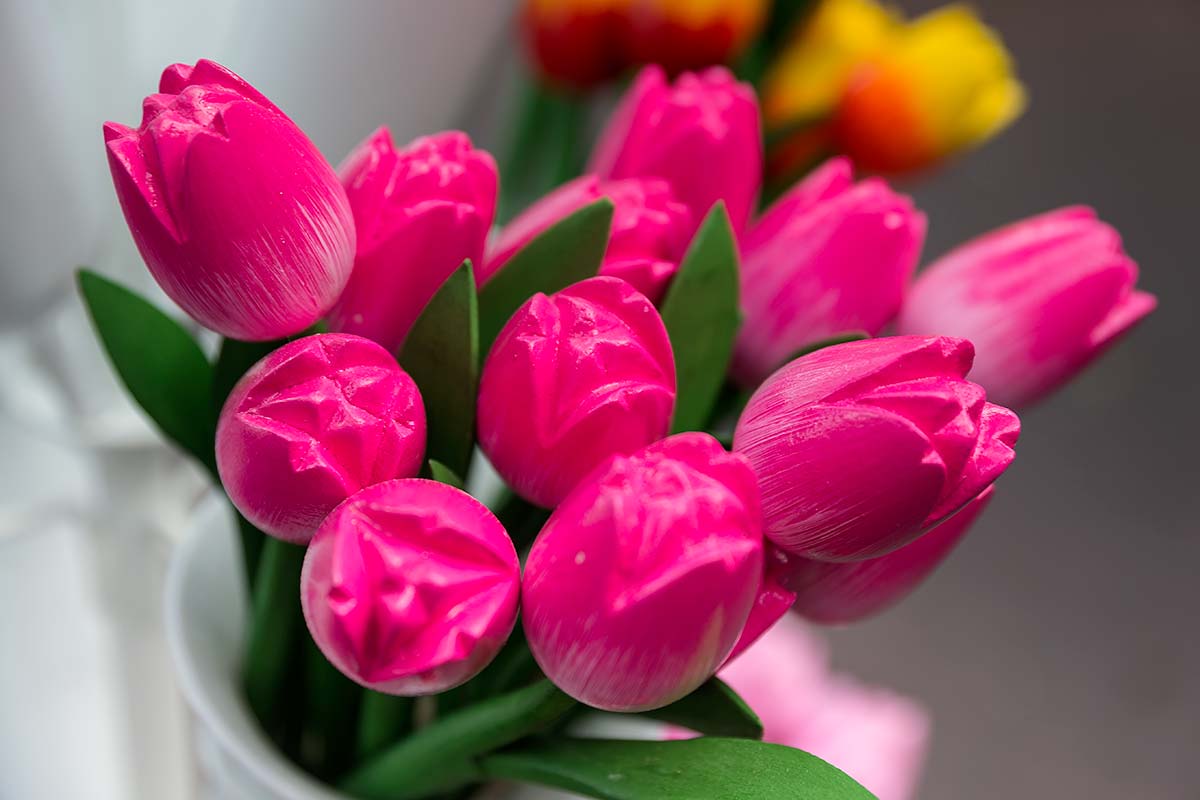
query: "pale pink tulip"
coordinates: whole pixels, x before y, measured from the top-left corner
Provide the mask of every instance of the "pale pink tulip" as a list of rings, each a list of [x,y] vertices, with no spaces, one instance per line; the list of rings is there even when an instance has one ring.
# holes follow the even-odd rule
[[[232,502],[255,526],[281,539],[299,543],[307,542],[327,514],[342,501],[364,487],[390,479],[415,476],[422,463],[426,437],[426,417],[418,387],[387,351],[368,339],[346,334],[316,334],[285,344],[252,367],[233,389],[221,411],[216,434],[216,455],[220,477]]]
[[[974,351],[969,341],[942,337],[893,337],[852,342],[825,348],[795,360],[769,377],[753,396],[737,423],[733,449],[746,455],[757,472],[763,498],[765,535],[787,553],[827,561],[852,561],[881,556],[903,546],[969,502],[991,484],[1010,464],[1019,430],[1019,419],[1008,409],[987,402],[983,388],[965,379]]]
[[[523,586],[523,624],[533,655],[547,676],[566,693],[590,706],[617,711],[645,710],[665,705],[691,692],[715,672],[737,640],[753,603],[762,567],[761,523],[755,478],[744,457],[726,452],[715,439],[704,433],[683,433],[660,441],[631,456],[617,456],[590,476],[556,510],[534,544],[526,564]]]
[[[394,147],[389,130],[381,127],[349,155],[339,170],[353,211],[358,238],[354,269],[348,285],[330,315],[330,329],[366,336],[396,353],[416,320],[444,280],[468,258],[477,270],[482,268],[485,243],[494,218],[498,178],[494,159],[485,151],[474,149],[465,133],[447,132],[417,139],[399,151]]]
[[[667,434],[675,401],[675,374],[671,347],[664,325],[653,305],[625,281],[610,277],[594,277],[575,284],[553,295],[536,294],[513,315],[497,338],[482,368],[477,415],[480,447],[501,477],[522,497],[547,508],[556,506],[585,476],[612,455],[631,453]]]
[[[594,176],[583,176],[553,191],[531,206],[504,228],[498,239],[489,249],[486,264],[480,275],[480,283],[487,282],[513,255],[546,229],[588,204],[601,198],[609,198],[614,204],[611,237],[598,274],[624,279],[654,303],[661,299],[686,249],[692,225],[689,209],[674,199],[668,184],[660,179],[634,179],[602,181]]]
[[[520,582],[519,564],[513,543],[497,518],[469,494],[445,484],[421,479],[401,479],[373,485],[350,497],[329,515],[308,547],[301,578],[301,599],[308,628],[323,653],[347,677],[374,690],[399,695],[422,695],[445,691],[470,679],[489,663],[507,639],[516,621]]]
[[[961,336],[975,343],[977,354],[973,376],[998,401],[1017,408],[1032,404],[1064,384],[1155,308],[1157,301],[1153,295],[1135,288],[1139,267],[1123,250],[1119,234],[1086,207],[1070,207],[1023,220],[962,245],[934,263],[916,280],[899,320],[899,330],[904,333]]]
[[[351,275],[356,231],[347,198],[331,167],[299,128],[270,101],[238,76],[214,62],[200,59],[194,67],[176,63],[163,71],[159,93],[144,98],[142,123],[136,130],[110,121],[103,126],[109,163],[121,208],[143,259],[165,293],[198,322],[224,335],[242,340],[269,340],[294,334],[310,326],[329,310]]]
[[[714,67],[699,73],[684,73],[671,85],[660,67],[648,66],[640,72],[602,133],[587,169],[604,179],[659,177],[669,182],[676,198],[691,208],[693,227],[698,226],[716,202],[723,199],[736,232],[744,228],[756,203],[762,172],[762,143],[758,105],[752,87],[736,80],[726,68]]]
[[[907,800],[914,797],[928,749],[930,726],[928,713],[912,700],[884,689],[863,685],[848,676],[828,673],[828,648],[805,623],[790,614],[743,655],[722,669],[718,676],[732,686],[759,716],[764,724],[764,740],[801,749],[831,763],[855,779],[880,800]]]
[[[896,194],[878,177],[853,184],[850,161],[840,158],[828,162],[775,203],[742,237],[741,298],[744,320],[736,342],[733,374],[743,385],[754,386],[806,346],[844,332],[860,330],[874,336],[898,313],[907,284],[918,261],[926,228],[925,217],[906,196]]]

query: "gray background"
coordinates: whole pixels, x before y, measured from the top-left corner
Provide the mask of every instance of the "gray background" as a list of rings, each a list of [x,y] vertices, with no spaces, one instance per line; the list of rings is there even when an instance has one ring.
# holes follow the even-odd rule
[[[1023,418],[1024,432],[1014,466],[1000,482],[996,501],[952,559],[906,603],[870,622],[834,634],[835,660],[850,671],[923,698],[934,714],[934,746],[921,797],[935,800],[1030,797],[1101,798],[1200,798],[1200,646],[1196,573],[1200,558],[1200,501],[1197,418],[1200,407],[1196,318],[1200,273],[1197,261],[1200,101],[1200,1],[1166,0],[1136,3],[1077,0],[977,0],[976,7],[1005,36],[1032,96],[1028,114],[998,141],[911,188],[932,221],[926,261],[967,237],[1029,213],[1085,201],[1123,232],[1127,248],[1142,267],[1142,285],[1159,296],[1161,307],[1102,363]],[[934,7],[937,3],[904,3],[908,12]]]

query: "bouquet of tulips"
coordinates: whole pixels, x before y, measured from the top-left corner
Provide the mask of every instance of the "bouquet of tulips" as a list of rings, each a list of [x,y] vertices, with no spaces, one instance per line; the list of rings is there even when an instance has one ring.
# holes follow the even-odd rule
[[[1114,231],[1085,209],[1064,209],[1009,226],[951,252],[914,281],[926,218],[878,177],[855,183],[849,160],[828,160],[760,214],[763,144],[756,93],[720,67],[671,79],[654,65],[641,71],[603,130],[584,175],[559,186],[493,233],[499,178],[493,159],[458,132],[439,133],[398,148],[382,128],[334,170],[295,124],[265,96],[222,65],[168,66],[136,129],[109,122],[104,137],[118,197],[139,251],[160,286],[194,321],[222,336],[212,357],[188,329],[127,290],[84,270],[80,288],[117,373],[163,434],[207,468],[237,510],[252,604],[242,675],[247,701],[268,735],[297,763],[355,798],[464,797],[487,780],[530,781],[597,798],[857,798],[871,795],[836,767],[794,748],[763,742],[759,718],[716,674],[791,609],[816,622],[850,622],[880,611],[912,590],[952,549],[992,496],[992,484],[1011,463],[1019,427],[1014,411],[1060,385],[1153,307]],[[699,734],[666,741],[579,736],[580,716],[599,712],[641,715]]]

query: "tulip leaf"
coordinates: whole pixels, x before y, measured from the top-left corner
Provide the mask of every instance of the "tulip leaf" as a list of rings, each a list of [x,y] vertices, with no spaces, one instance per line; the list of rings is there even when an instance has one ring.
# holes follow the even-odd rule
[[[504,325],[517,309],[531,297],[539,292],[550,294],[586,278],[596,275],[607,247],[613,212],[613,204],[608,198],[601,198],[569,215],[544,231],[514,254],[480,291],[479,301],[481,353],[485,356]]]
[[[727,684],[714,677],[685,697],[664,707],[646,712],[646,716],[686,728],[708,736],[722,736],[751,739],[761,739],[763,734],[763,723],[745,701]]]
[[[215,421],[211,406],[213,370],[196,340],[182,325],[136,293],[88,269],[80,269],[77,274],[78,285],[98,336],[115,370],[132,397],[167,438],[198,460],[215,475],[214,439]]]
[[[440,462],[431,458],[428,462],[429,475],[431,479],[457,488],[462,489],[464,484],[461,478],[452,470]]]
[[[474,447],[476,398],[479,364],[479,306],[471,264],[468,259],[449,277],[427,305],[406,338],[399,360],[420,389],[427,419],[427,455],[461,477],[466,474]]]
[[[703,430],[717,401],[733,351],[734,342],[741,320],[739,308],[739,265],[735,238],[723,203],[718,203],[708,215],[696,234],[664,299],[660,311],[672,344],[676,369],[677,397],[672,432]]]
[[[476,760],[480,755],[503,747],[551,725],[575,706],[575,702],[547,680],[541,681],[455,711],[425,726],[350,773],[339,785],[342,790],[362,800],[406,800],[456,788],[481,778]]]
[[[488,778],[536,783],[603,800],[725,800],[729,798],[752,798],[759,800],[868,800],[873,796],[844,772],[814,756],[797,749],[745,739],[706,737],[674,741],[637,741],[563,738],[530,744],[486,756],[479,763]]]

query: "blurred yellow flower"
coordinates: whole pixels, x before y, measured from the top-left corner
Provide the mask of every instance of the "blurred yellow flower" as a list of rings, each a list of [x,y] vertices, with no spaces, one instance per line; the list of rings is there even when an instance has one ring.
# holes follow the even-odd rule
[[[769,128],[780,129],[799,120],[829,118],[822,128],[825,145],[852,157],[861,167],[885,173],[914,170],[986,141],[1017,118],[1025,106],[1025,91],[1014,75],[1012,60],[998,37],[966,6],[949,5],[908,23],[872,0],[826,0],[786,53],[767,75],[764,91],[764,112]]]

